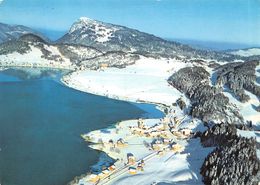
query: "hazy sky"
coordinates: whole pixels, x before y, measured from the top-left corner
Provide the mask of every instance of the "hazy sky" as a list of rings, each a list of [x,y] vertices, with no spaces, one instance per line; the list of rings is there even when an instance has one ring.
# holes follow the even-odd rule
[[[124,25],[129,27],[134,28],[166,38],[178,38],[199,40],[243,43],[260,45],[260,0],[0,0],[0,22],[15,24],[21,24],[35,28],[62,31],[68,30],[72,23],[80,17],[84,16],[95,19],[116,24]]]

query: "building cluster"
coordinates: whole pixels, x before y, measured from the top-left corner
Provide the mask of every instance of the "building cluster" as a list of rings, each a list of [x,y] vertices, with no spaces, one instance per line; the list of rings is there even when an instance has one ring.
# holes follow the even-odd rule
[[[144,137],[148,137],[155,138],[160,137],[167,138],[171,137],[169,135],[169,131],[167,131],[168,126],[167,125],[166,123],[161,123],[155,124],[155,125],[150,127],[145,125],[142,119],[139,119],[137,123],[139,125],[135,126],[130,126],[129,128],[132,134],[137,135]]]
[[[121,138],[119,138],[119,139],[115,141],[111,139],[107,142],[105,142],[102,144],[106,147],[115,148],[122,148],[127,146],[128,144]]]
[[[101,180],[110,176],[112,172],[114,172],[116,170],[116,166],[114,164],[110,166],[107,168],[106,168],[99,173],[97,174],[91,174],[89,177],[89,181],[94,184],[95,184]]]
[[[154,125],[150,127],[145,125],[143,120],[141,119],[140,118],[137,122],[137,126],[130,126],[129,128],[132,134],[141,136],[142,137],[159,138],[163,138],[167,139],[168,138],[172,138],[173,135],[179,138],[186,138],[191,136],[192,135],[192,131],[190,129],[186,128],[184,128],[178,129],[178,125],[180,124],[180,119],[177,119],[175,116],[174,119],[165,118],[161,119],[160,123]]]
[[[133,174],[135,174],[139,171],[144,171],[144,168],[145,164],[144,160],[141,160],[141,161],[137,163],[136,160],[135,156],[134,155],[130,153],[130,154],[127,155],[127,162],[128,160],[127,165],[131,166],[128,169],[129,174],[135,175]]]
[[[146,125],[142,119],[137,120],[137,126],[129,126],[130,134],[142,137],[147,137],[153,140],[151,143],[147,142],[147,147],[151,150],[155,151],[157,155],[162,155],[166,153],[171,151],[175,153],[179,153],[185,150],[183,146],[175,142],[176,138],[187,138],[192,135],[192,131],[187,128],[179,128],[181,120],[174,117],[171,119],[166,117],[162,119],[158,123],[152,126]],[[144,171],[145,162],[142,160],[137,161],[135,156],[131,153],[128,153],[126,163],[125,161],[125,166],[118,169],[117,170],[114,164],[110,166],[98,174],[90,174],[90,182],[96,183],[106,178],[110,178],[114,173],[115,171],[124,169],[129,171],[127,172],[132,175],[137,174],[139,170],[139,172]],[[128,143],[124,141],[123,137],[118,139],[110,139],[106,142],[100,141],[99,143],[103,145],[103,147],[109,147],[114,152],[120,151],[120,148],[127,147]]]

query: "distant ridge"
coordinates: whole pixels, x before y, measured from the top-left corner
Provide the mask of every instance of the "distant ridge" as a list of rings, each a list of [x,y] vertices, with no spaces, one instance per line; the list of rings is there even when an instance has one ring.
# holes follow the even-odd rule
[[[25,34],[32,33],[46,39],[47,38],[38,32],[28,27],[20,25],[10,25],[2,23],[0,23],[0,43],[12,40],[14,40]]]
[[[68,32],[62,37],[58,39],[57,43],[67,43],[80,44],[88,46],[92,46],[100,50],[105,51],[121,51],[141,54],[146,56],[159,57],[175,57],[180,56],[195,57],[202,56],[210,58],[214,56],[210,55],[216,55],[216,53],[202,50],[195,49],[187,45],[178,43],[179,42],[168,41],[148,33],[141,32],[137,30],[118,25],[110,24],[84,17],[80,17],[75,23],[74,22]]]

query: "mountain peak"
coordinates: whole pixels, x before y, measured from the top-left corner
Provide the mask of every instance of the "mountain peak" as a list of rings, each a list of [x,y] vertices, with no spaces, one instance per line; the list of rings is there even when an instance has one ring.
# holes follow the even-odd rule
[[[78,20],[78,22],[81,22],[87,24],[87,23],[91,23],[96,22],[95,20],[87,17],[80,17]]]
[[[89,27],[90,27],[94,24],[98,24],[99,23],[95,20],[87,17],[80,17],[71,27],[69,31],[69,33],[71,33],[77,30],[83,29]]]
[[[103,43],[109,41],[113,36],[114,32],[118,30],[119,29],[115,27],[117,26],[110,25],[112,24],[105,23],[98,21],[85,17],[81,17],[73,24],[69,31],[69,34],[75,35],[81,39],[90,39],[90,40]]]

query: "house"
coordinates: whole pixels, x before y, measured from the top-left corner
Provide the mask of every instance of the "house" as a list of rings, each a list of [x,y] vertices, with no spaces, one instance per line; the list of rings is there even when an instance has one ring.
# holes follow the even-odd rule
[[[105,174],[101,172],[101,173],[98,174],[98,177],[101,179],[105,177]]]
[[[114,147],[114,142],[111,138],[108,142],[108,144],[110,147]]]
[[[165,151],[162,150],[158,151],[157,155],[163,156],[162,155],[165,153],[163,152]]]
[[[170,124],[170,118],[166,117],[164,117],[161,122],[164,123],[168,124],[169,122]]]
[[[137,167],[137,170],[142,171],[144,171],[144,169],[142,165],[141,164],[140,162]]]
[[[116,169],[115,165],[111,165],[108,169],[111,171],[114,171]]]
[[[192,132],[190,129],[189,129],[183,128],[185,129],[181,129],[180,132],[185,136],[190,136]]]
[[[145,166],[144,160],[143,159],[138,163],[137,170],[144,171],[143,167]]]
[[[103,170],[102,172],[105,176],[108,175],[109,175],[110,171],[107,169]]]
[[[130,174],[133,175],[137,173],[137,169],[133,167],[129,167],[129,169],[128,169]]]
[[[101,63],[100,65],[99,63],[99,68],[102,69],[106,69],[108,66],[108,64],[106,63]]]
[[[174,152],[179,153],[183,151],[184,149],[184,147],[178,144],[174,144],[173,146],[172,144],[172,149]]]
[[[130,165],[134,165],[136,161],[134,155],[130,153],[128,153],[127,156],[128,164]]]
[[[126,146],[126,145],[125,141],[121,138],[117,140],[117,145],[118,147],[122,147]]]
[[[169,144],[170,142],[170,140],[169,139],[165,139],[164,137],[163,142],[165,144]]]
[[[138,124],[138,128],[141,128],[141,130],[144,126],[144,121],[142,119],[138,119],[137,124]]]
[[[94,183],[98,182],[100,178],[99,177],[99,176],[95,174],[91,174],[89,178],[90,180],[90,182]]]
[[[160,144],[153,143],[152,145],[152,149],[158,151],[156,150],[160,150],[161,147]]]

